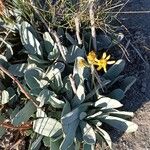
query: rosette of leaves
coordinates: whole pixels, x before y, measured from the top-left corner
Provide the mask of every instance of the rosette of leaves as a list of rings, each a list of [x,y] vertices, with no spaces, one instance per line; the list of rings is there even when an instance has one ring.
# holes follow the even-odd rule
[[[23,63],[11,64],[7,59],[7,55],[2,55],[0,58],[0,64],[11,73],[11,75],[17,78],[30,96],[38,103],[38,107],[33,104],[30,100],[26,101],[26,98],[21,95],[21,91],[16,85],[6,84],[5,85],[7,77],[5,74],[0,83],[2,85],[0,101],[1,99],[1,106],[6,104],[13,106],[9,111],[9,115],[1,114],[1,120],[10,119],[11,124],[16,127],[18,127],[23,123],[30,121],[33,123],[32,128],[25,134],[30,136],[30,142],[29,149],[40,149],[43,143],[47,147],[54,150],[79,149],[81,148],[86,149],[94,149],[97,142],[105,142],[111,149],[111,140],[103,125],[107,124],[123,132],[133,132],[137,129],[137,125],[129,121],[133,114],[132,112],[119,111],[117,108],[122,107],[121,101],[126,92],[132,85],[135,81],[135,77],[127,77],[120,75],[125,66],[125,60],[119,60],[104,74],[100,76],[96,72],[93,67],[88,65],[85,59],[85,49],[78,46],[73,38],[68,38],[72,44],[68,47],[62,46],[65,53],[66,61],[64,62],[59,51],[58,46],[48,32],[43,34],[43,39],[40,37],[30,24],[24,22],[18,26],[21,41],[24,48],[22,51],[23,54],[27,53],[27,60]],[[5,128],[1,126],[1,137],[5,132]],[[17,99],[12,99],[12,97],[17,97]]]

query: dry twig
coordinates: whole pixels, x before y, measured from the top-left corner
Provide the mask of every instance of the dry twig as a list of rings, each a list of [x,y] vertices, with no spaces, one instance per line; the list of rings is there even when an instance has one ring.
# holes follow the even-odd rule
[[[94,49],[97,50],[96,37],[95,23],[94,12],[94,0],[89,0],[89,13],[90,17],[91,29],[92,38],[93,44]]]

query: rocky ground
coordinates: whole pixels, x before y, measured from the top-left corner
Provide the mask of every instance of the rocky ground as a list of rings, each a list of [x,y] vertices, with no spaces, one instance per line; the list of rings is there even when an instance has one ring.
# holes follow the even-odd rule
[[[125,25],[130,33],[130,37],[129,35],[128,38],[135,47],[129,46],[128,51],[130,55],[130,60],[131,60],[126,67],[126,73],[129,74],[133,75],[137,77],[137,81],[133,87],[129,91],[126,96],[122,102],[124,105],[124,109],[129,111],[133,111],[135,112],[135,116],[132,121],[136,123],[140,126],[139,127],[138,131],[134,134],[123,135],[123,136],[118,133],[113,132],[112,134],[115,135],[114,142],[114,150],[150,150],[150,65],[149,67],[150,61],[150,13],[140,14],[142,13],[139,13],[135,14],[122,14],[117,17],[121,20],[121,21],[123,25]],[[150,10],[150,0],[129,0],[129,1],[122,11],[141,11]],[[140,58],[136,51],[138,50],[143,57],[145,61],[145,62]]]

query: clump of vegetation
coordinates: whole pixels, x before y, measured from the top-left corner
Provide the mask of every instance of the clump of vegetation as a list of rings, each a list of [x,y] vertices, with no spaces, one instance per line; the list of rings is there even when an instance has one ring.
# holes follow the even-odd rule
[[[136,80],[134,76],[127,77],[121,74],[125,66],[125,61],[122,59],[116,60],[113,56],[110,60],[110,55],[107,56],[106,52],[98,51],[97,49],[110,48],[119,41],[118,36],[109,37],[105,34],[99,35],[105,44],[100,43],[99,39],[95,37],[95,26],[91,28],[92,34],[88,30],[83,32],[83,40],[79,39],[80,34],[77,29],[75,35],[68,31],[63,23],[67,23],[68,28],[75,28],[69,21],[77,14],[75,7],[83,5],[81,12],[87,16],[87,9],[92,17],[93,1],[88,2],[84,1],[73,4],[68,1],[58,1],[52,4],[48,0],[44,3],[34,3],[34,5],[29,5],[30,1],[24,2],[25,1],[16,0],[8,6],[18,5],[14,11],[18,16],[14,15],[16,19],[7,20],[7,15],[3,17],[3,29],[9,30],[9,34],[3,39],[1,39],[4,50],[0,56],[0,73],[1,77],[0,82],[0,89],[1,93],[0,100],[1,104],[0,125],[0,136],[2,137],[5,133],[6,129],[14,129],[24,136],[28,136],[29,144],[28,149],[39,149],[43,146],[48,147],[53,150],[86,149],[94,149],[97,142],[102,146],[104,142],[112,149],[111,137],[107,134],[106,125],[111,126],[123,132],[133,132],[137,130],[137,125],[129,120],[134,116],[132,112],[121,111],[117,109],[122,107],[121,101],[126,93]],[[65,11],[59,19],[56,13],[57,8]],[[7,36],[11,37],[16,37],[19,45],[7,39]],[[88,18],[91,24],[97,25],[96,20],[92,22],[92,18]],[[46,30],[38,29],[41,24],[45,26]],[[55,13],[48,12],[50,5]],[[58,28],[56,33],[55,30],[56,25],[58,27],[62,24],[63,28]],[[81,18],[83,24],[89,22]],[[48,24],[49,18],[52,25]],[[41,20],[36,22],[34,18]],[[17,24],[17,17],[20,17]],[[34,15],[30,16],[34,11]],[[92,46],[95,50],[91,50]]]

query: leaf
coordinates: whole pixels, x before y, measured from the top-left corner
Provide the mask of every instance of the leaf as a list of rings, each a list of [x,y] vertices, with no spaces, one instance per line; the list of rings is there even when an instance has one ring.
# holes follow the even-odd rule
[[[49,52],[48,57],[49,60],[52,61],[53,61],[58,58],[60,54],[58,49],[57,44],[55,44],[51,52]]]
[[[64,134],[65,132],[65,136],[63,142],[61,143],[60,150],[66,150],[67,149],[73,144],[77,128],[79,123],[79,119],[75,119],[77,120],[73,120],[72,122],[63,123],[65,122],[62,123]]]
[[[84,57],[85,55],[85,51],[84,50],[79,48],[78,46],[74,45],[72,47],[71,45],[68,49],[68,51],[66,57],[67,63],[71,63],[75,61],[76,58],[80,56],[80,57]]]
[[[33,129],[35,132],[44,136],[50,137],[54,136],[57,132],[61,132],[59,131],[63,128],[62,127],[61,123],[56,120],[52,118],[44,117],[45,118],[41,118],[33,121]]]
[[[9,66],[9,64],[5,56],[1,55],[0,56],[0,65],[1,65],[6,68],[10,67]]]
[[[99,111],[91,115],[86,118],[86,119],[90,120],[88,119],[93,119],[97,117],[98,116],[99,116],[104,112],[101,111]]]
[[[44,64],[45,65],[50,63],[50,62],[42,59],[35,55],[30,55],[32,54],[28,55],[28,62],[32,63],[30,62],[37,64]]]
[[[39,55],[42,59],[43,55],[43,53],[40,43],[37,39],[32,31],[29,29],[31,29],[30,25],[31,26],[30,24],[24,21],[24,22],[21,23],[21,28],[19,30],[20,35],[21,39],[21,41],[23,45],[26,49],[29,55],[30,54]]]
[[[32,102],[30,101],[28,101],[25,105],[15,116],[12,120],[12,124],[16,126],[19,125],[24,122],[27,122],[31,116],[32,115],[33,115],[36,110],[36,108]]]
[[[126,77],[123,81],[123,83],[122,81],[120,86],[122,90],[123,88],[123,91],[126,93],[136,81],[136,78],[132,76],[128,77]]]
[[[96,137],[95,133],[93,129],[89,124],[84,121],[80,121],[80,127],[83,135],[83,139],[87,144],[91,144],[91,145],[96,143]]]
[[[93,145],[85,143],[83,145],[83,150],[94,150],[95,148],[96,147],[92,144]]]
[[[2,105],[8,103],[9,101],[9,95],[8,91],[4,90],[3,90],[1,94],[2,94],[1,99],[1,103]]]
[[[27,64],[26,63],[22,63],[20,64],[15,64],[11,65],[8,69],[8,71],[14,75],[14,76],[21,77],[23,76],[25,71],[27,67]]]
[[[133,117],[134,115],[134,113],[132,112],[121,111],[117,111],[115,112],[111,112],[109,113],[111,116],[120,117],[118,118],[128,119]]]
[[[120,89],[117,89],[113,90],[110,94],[109,92],[108,97],[113,98],[111,99],[115,99],[121,101],[125,95],[124,93],[125,92]]]
[[[109,125],[123,132],[130,133],[130,132],[134,132],[138,129],[138,125],[134,123],[120,118],[111,116],[104,116],[104,117],[99,119],[103,122],[104,122]]]
[[[112,142],[110,137],[108,133],[104,130],[98,127],[99,128],[97,128],[99,132],[98,132],[101,137],[102,135],[102,137],[105,141],[111,150],[112,148]]]
[[[62,138],[54,142],[51,140],[50,141],[50,149],[53,150],[59,150],[59,148],[62,142]]]
[[[112,41],[110,37],[105,34],[98,34],[97,37],[97,47],[100,49],[108,49],[111,44]]]
[[[43,89],[39,94],[37,98],[35,99],[40,102],[39,108],[40,107],[41,107],[45,104],[43,103],[48,103],[46,102],[50,101],[50,97],[52,96],[56,96],[57,95],[53,92],[47,89]]]
[[[125,66],[125,61],[121,59],[119,60],[111,67],[110,68],[103,76],[105,78],[109,80],[112,80],[113,81],[123,70]]]
[[[61,76],[61,74],[60,70],[59,70],[56,68],[55,68],[52,73],[53,75],[53,76],[50,80],[50,85],[53,90],[57,92],[58,92],[63,88],[63,84]]]
[[[52,38],[48,32],[45,32],[43,35],[44,42],[45,50],[47,51],[48,55],[52,50],[55,44]]]
[[[39,118],[43,118],[48,116],[46,114],[42,109],[38,108],[37,108],[36,117]]]
[[[7,60],[11,59],[12,55],[13,57],[13,52],[12,48],[10,44],[6,43],[6,48],[4,52],[4,56],[8,59]]]
[[[43,137],[42,135],[39,135],[37,139],[33,142],[30,148],[30,150],[36,150],[40,149],[41,141]]]
[[[95,107],[100,107],[101,109],[102,110],[112,108],[117,108],[122,107],[122,104],[118,101],[114,99],[112,99],[108,97],[100,97],[94,104]]]
[[[77,45],[77,43],[71,36],[68,32],[65,32],[66,37],[70,42],[72,45]]]
[[[25,71],[24,76],[26,82],[28,86],[32,89],[38,88],[42,88],[46,85],[44,85],[39,81],[42,79],[43,75],[43,70],[39,68],[35,67],[37,68],[32,68]]]

